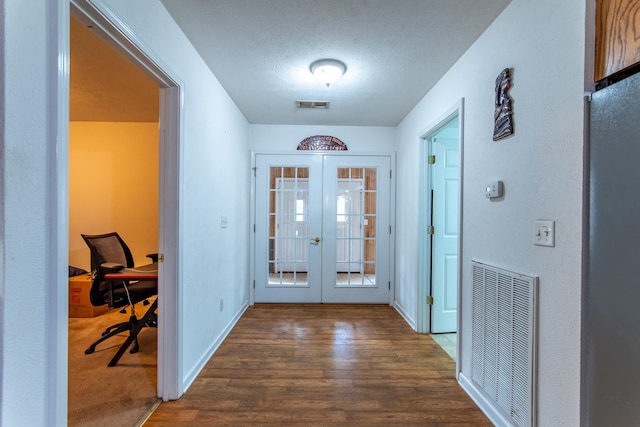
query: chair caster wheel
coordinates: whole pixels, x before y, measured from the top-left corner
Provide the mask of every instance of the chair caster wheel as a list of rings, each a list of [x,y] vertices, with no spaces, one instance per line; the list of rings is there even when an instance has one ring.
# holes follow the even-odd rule
[[[130,350],[130,354],[134,354],[138,352],[138,350],[140,349],[134,348]]]
[[[86,350],[85,349],[85,354],[88,355],[94,353],[95,350],[96,349],[91,347]]]

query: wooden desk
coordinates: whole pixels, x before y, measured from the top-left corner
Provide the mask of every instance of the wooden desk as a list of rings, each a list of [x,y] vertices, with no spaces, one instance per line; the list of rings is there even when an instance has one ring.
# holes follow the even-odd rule
[[[105,280],[117,281],[128,280],[158,280],[158,264],[154,263],[148,265],[132,268],[126,268],[114,273],[108,273],[104,275]],[[130,317],[131,327],[130,334],[109,363],[108,366],[115,366],[124,353],[136,339],[139,333],[155,313],[158,301],[155,300],[142,318],[138,319],[132,313]],[[134,348],[131,352],[136,352],[138,348]]]

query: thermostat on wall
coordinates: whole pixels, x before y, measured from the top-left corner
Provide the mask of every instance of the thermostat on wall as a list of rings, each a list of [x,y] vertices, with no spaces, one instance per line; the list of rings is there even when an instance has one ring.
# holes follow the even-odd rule
[[[494,181],[487,184],[486,187],[485,197],[488,198],[498,198],[503,196],[503,182],[501,181]]]

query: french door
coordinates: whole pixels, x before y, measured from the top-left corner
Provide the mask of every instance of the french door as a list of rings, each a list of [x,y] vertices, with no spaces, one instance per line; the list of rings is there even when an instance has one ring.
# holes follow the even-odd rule
[[[390,191],[390,156],[357,156],[322,154],[300,155],[276,155],[256,154],[256,222],[255,269],[256,273],[255,302],[358,303],[389,303]]]

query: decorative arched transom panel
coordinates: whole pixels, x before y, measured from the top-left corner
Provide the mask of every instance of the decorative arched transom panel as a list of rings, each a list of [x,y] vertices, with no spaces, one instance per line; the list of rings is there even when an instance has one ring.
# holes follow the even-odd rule
[[[333,136],[319,135],[315,135],[306,138],[299,143],[297,150],[317,150],[340,151],[347,151],[348,149],[347,145],[342,141],[338,138]]]

